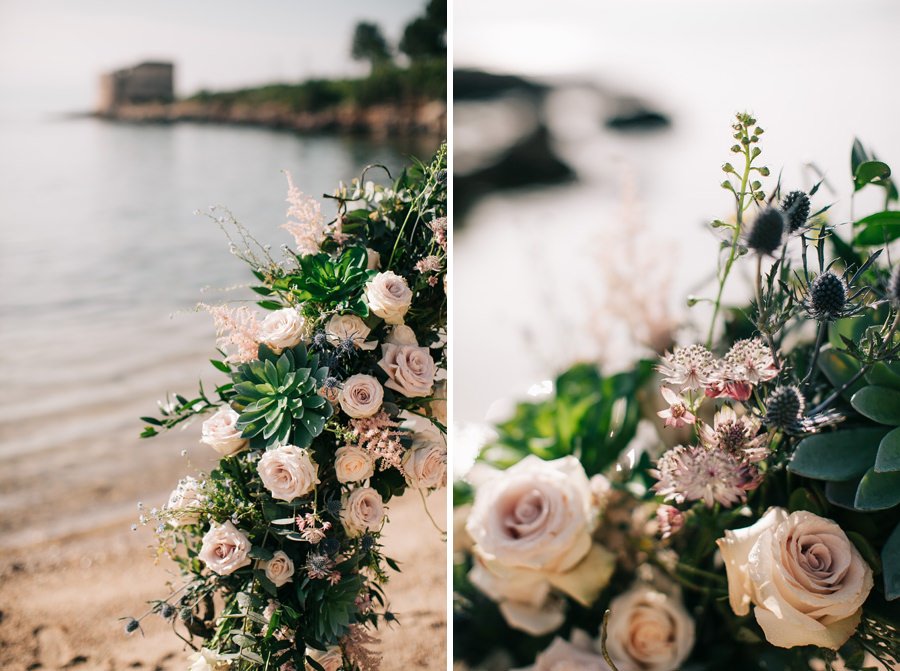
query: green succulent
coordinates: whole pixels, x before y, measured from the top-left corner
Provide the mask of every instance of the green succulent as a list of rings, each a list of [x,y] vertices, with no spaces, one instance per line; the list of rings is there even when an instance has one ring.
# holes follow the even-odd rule
[[[332,406],[318,392],[329,372],[328,367],[319,367],[318,355],[309,356],[303,344],[284,351],[279,355],[262,343],[259,348],[259,360],[239,365],[232,376],[235,394],[233,401],[240,413],[237,426],[253,445],[266,448],[289,443],[301,447],[308,447],[322,431],[326,421],[333,413]]]
[[[298,257],[300,273],[283,278],[280,282],[284,283],[286,288],[291,290],[300,302],[310,302],[318,304],[328,309],[339,309],[351,311],[363,317],[368,316],[368,308],[363,298],[363,291],[366,283],[376,272],[367,270],[368,254],[364,247],[352,247],[345,250],[338,259],[333,259],[326,253]]]

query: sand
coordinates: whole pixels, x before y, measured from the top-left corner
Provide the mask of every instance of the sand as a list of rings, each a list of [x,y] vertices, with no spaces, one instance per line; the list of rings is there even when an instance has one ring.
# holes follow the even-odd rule
[[[198,443],[199,423],[149,441],[138,439],[140,415],[150,414],[166,388],[190,393],[210,353],[200,347],[213,339],[208,320],[177,320],[142,326],[143,334],[118,330],[70,340],[65,348],[51,348],[21,339],[14,356],[3,361],[5,374],[16,393],[6,396],[0,416],[0,670],[17,671],[28,669],[164,669],[186,669],[189,651],[158,616],[144,619],[143,634],[125,635],[121,618],[143,613],[146,600],[165,597],[172,564],[154,564],[150,528],[129,529],[138,519],[137,501],[149,507],[162,505],[179,477],[213,467],[215,452]],[[446,546],[422,509],[420,497],[412,493],[392,503],[385,541],[388,552],[403,568],[388,584],[388,596],[402,626],[383,631],[384,670],[446,668]],[[447,518],[444,491],[429,496],[429,506],[436,519]],[[139,341],[144,347],[122,346]]]
[[[152,615],[144,620],[143,633],[125,634],[119,618],[143,612],[145,600],[164,596],[171,563],[155,565],[147,546],[153,536],[147,529],[129,532],[130,516],[50,543],[24,547],[5,553],[0,562],[0,668],[10,671],[33,669],[101,669],[105,671],[124,669],[186,669],[185,658],[190,652],[161,619]],[[446,656],[445,545],[427,520],[417,495],[406,495],[391,506],[392,522],[386,535],[387,552],[401,563],[401,572],[392,578],[387,591],[401,625],[381,632],[385,671],[396,669],[444,669]],[[429,498],[429,507],[440,520],[447,508],[441,492]]]

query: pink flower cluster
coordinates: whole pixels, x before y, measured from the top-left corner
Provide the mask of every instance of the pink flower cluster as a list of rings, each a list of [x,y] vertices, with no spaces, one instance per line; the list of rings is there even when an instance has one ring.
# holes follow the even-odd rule
[[[296,524],[302,538],[307,542],[311,544],[317,544],[326,537],[328,531],[332,528],[332,524],[326,521],[321,526],[317,526],[318,520],[315,515],[308,513],[303,516],[298,515],[296,519]]]
[[[383,410],[371,417],[354,419],[350,420],[351,430],[350,434],[351,444],[367,451],[376,459],[380,459],[380,470],[385,470],[392,467],[403,473],[402,460],[404,449],[399,439],[401,434],[399,430],[400,424],[391,419]]]
[[[201,303],[200,307],[206,310],[213,318],[217,335],[217,347],[227,352],[226,361],[232,363],[243,363],[256,360],[258,356],[259,340],[259,323],[255,312],[244,306],[235,308],[225,305],[213,306]]]

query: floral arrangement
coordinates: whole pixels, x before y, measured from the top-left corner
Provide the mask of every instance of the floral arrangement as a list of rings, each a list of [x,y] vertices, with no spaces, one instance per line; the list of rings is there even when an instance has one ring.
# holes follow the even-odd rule
[[[688,304],[712,306],[709,327],[687,329],[689,340],[620,374],[604,377],[595,365],[579,364],[558,377],[552,394],[538,401],[519,404],[513,417],[498,425],[466,480],[455,483],[455,650],[461,661],[482,668],[595,669],[630,671],[900,668],[900,428],[900,266],[891,266],[887,252],[900,233],[897,190],[888,167],[855,141],[852,152],[852,193],[881,191],[883,210],[845,222],[832,221],[818,182],[807,190],[786,190],[760,162],[762,129],[750,114],[738,114],[732,128],[737,168],[726,162],[724,187],[734,199],[734,216],[711,224],[721,243],[712,298],[691,298]],[[726,283],[740,264],[753,276],[752,298],[729,306],[724,300]]]
[[[194,649],[190,669],[365,670],[379,668],[374,631],[381,622],[393,620],[383,587],[396,563],[384,555],[380,540],[389,501],[410,488],[422,494],[446,485],[446,265],[447,243],[446,146],[429,163],[410,165],[390,187],[361,178],[327,196],[337,209],[330,221],[321,203],[301,193],[289,178],[287,229],[296,243],[277,260],[230,216],[213,213],[232,241],[232,252],[251,267],[259,311],[250,306],[203,306],[216,320],[220,357],[211,362],[227,378],[209,394],[202,387],[196,397],[171,396],[155,417],[144,417],[144,438],[203,417],[199,440],[221,456],[215,469],[183,478],[163,508],[152,511],[160,552],[176,560],[184,579],[167,598],[152,602],[148,612],[172,620],[174,631]],[[126,631],[138,630],[141,618],[128,618]]]

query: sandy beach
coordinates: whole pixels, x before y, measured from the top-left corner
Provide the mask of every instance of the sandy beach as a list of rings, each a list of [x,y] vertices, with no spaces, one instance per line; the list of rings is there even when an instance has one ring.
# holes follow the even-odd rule
[[[143,620],[143,632],[126,636],[120,618],[142,614],[147,600],[165,597],[174,566],[167,561],[154,564],[151,528],[130,529],[139,520],[138,501],[150,508],[164,504],[173,485],[184,475],[213,468],[215,453],[199,442],[199,422],[150,441],[138,439],[140,415],[150,414],[168,389],[188,394],[195,389],[199,372],[208,386],[222,381],[206,362],[214,335],[207,315],[180,314],[171,320],[163,314],[157,319],[90,319],[77,329],[61,326],[69,336],[66,347],[50,347],[20,330],[3,334],[16,357],[5,357],[3,367],[16,393],[4,400],[0,426],[0,668],[10,671],[30,669],[185,669],[189,649],[169,630],[170,625],[154,615]],[[431,524],[416,493],[392,502],[386,541],[387,552],[402,565],[388,587],[391,606],[402,626],[383,631],[384,669],[445,669],[446,579],[445,544]],[[437,520],[447,518],[444,491],[431,495],[428,505]]]

